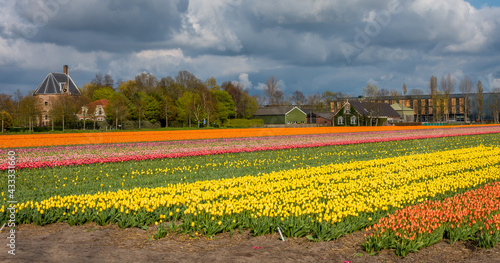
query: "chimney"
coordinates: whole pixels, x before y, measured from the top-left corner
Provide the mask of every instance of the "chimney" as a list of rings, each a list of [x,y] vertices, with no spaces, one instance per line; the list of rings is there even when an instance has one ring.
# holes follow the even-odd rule
[[[64,70],[64,74],[68,75],[69,72],[67,71],[69,71],[68,66],[69,65],[64,65],[63,70]]]

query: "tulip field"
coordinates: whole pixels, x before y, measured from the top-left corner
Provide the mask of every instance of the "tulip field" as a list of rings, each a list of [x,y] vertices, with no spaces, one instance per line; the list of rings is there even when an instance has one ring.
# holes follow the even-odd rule
[[[135,227],[155,229],[154,239],[159,239],[170,233],[213,236],[219,233],[249,230],[254,236],[276,233],[279,227],[285,237],[303,237],[313,241],[330,241],[352,232],[363,231],[367,238],[362,244],[367,252],[374,253],[384,249],[393,249],[397,255],[404,256],[444,239],[454,242],[458,240],[474,240],[479,247],[491,248],[500,242],[500,125],[479,125],[475,126],[427,127],[368,127],[340,128],[262,129],[222,130],[218,136],[214,131],[190,130],[186,138],[173,131],[153,132],[107,133],[99,141],[69,144],[64,141],[72,136],[83,138],[87,135],[49,134],[46,141],[25,140],[16,145],[13,139],[3,135],[0,140],[6,142],[0,152],[7,162],[7,151],[16,152],[16,223],[44,225],[59,222],[77,225],[92,222],[102,225],[115,224],[123,228]],[[7,221],[10,195],[6,180],[0,183],[0,221]],[[8,165],[0,164],[0,172],[7,178]]]

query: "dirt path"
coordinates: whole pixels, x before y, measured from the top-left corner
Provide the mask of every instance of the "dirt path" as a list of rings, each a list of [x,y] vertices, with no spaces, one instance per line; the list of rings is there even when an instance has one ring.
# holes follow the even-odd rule
[[[254,237],[247,231],[242,233],[235,233],[231,238],[228,233],[219,235],[210,240],[204,237],[191,238],[185,235],[173,235],[160,240],[150,240],[153,230],[144,230],[136,228],[128,229],[122,229],[115,225],[109,226],[98,226],[93,223],[80,226],[71,227],[67,224],[59,223],[41,227],[32,225],[21,225],[16,233],[16,256],[7,253],[8,249],[7,245],[1,245],[0,254],[0,262],[212,262],[342,262],[346,261],[359,262],[500,262],[500,245],[490,250],[476,248],[471,242],[460,242],[450,245],[446,239],[429,248],[424,249],[405,258],[400,258],[394,255],[393,251],[387,250],[375,256],[371,256],[364,252],[360,244],[364,239],[362,231],[341,238],[332,242],[323,242],[317,243],[308,241],[304,238],[298,239],[288,239],[284,242],[280,240],[278,234]],[[0,239],[6,243],[8,233],[5,228],[0,235]]]

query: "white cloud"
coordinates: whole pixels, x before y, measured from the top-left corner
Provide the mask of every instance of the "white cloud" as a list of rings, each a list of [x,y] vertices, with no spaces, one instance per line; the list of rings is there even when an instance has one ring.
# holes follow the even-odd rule
[[[496,78],[497,79],[493,79],[492,84],[492,88],[500,88],[500,79]]]
[[[368,84],[377,85],[380,83],[372,78],[370,78],[367,82]]]
[[[278,79],[278,85],[281,89],[284,93],[285,92],[287,87],[286,83],[285,82],[285,81],[280,79],[279,81]]]
[[[242,46],[241,42],[228,25],[224,19],[231,6],[227,4],[230,1],[218,0],[211,1],[193,0],[189,2],[188,12],[183,17],[182,29],[179,33],[175,35],[172,43],[191,46],[191,47],[202,48],[210,48],[223,51],[228,50],[237,51],[241,50]]]
[[[24,69],[49,70],[51,69],[57,72],[61,71],[63,65],[79,65],[76,69],[80,70],[96,72],[98,71],[97,61],[101,58],[105,58],[110,56],[105,52],[81,52],[70,46],[61,46],[51,43],[33,43],[23,39],[5,39],[0,37],[0,66],[16,65],[16,66]]]
[[[253,88],[256,90],[261,90],[261,91],[265,90],[267,86],[266,85],[266,84],[260,82],[257,84],[258,85]]]
[[[395,77],[394,76],[391,72],[391,74],[387,74],[380,77],[381,80],[391,80]]]
[[[241,73],[239,76],[239,83],[241,83],[244,87],[245,89],[249,89],[253,87],[252,84],[252,83],[249,79],[249,75],[246,73]]]

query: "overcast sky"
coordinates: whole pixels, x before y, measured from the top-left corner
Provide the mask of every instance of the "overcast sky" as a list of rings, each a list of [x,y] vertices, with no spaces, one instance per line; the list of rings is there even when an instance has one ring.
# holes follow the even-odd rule
[[[181,70],[188,70],[202,80],[214,76],[219,84],[225,81],[240,81],[253,94],[259,94],[267,78],[275,75],[287,95],[298,89],[307,95],[327,90],[338,91],[354,96],[360,95],[367,83],[377,84],[381,88],[400,90],[404,82],[409,89],[418,88],[427,91],[430,77],[451,73],[457,80],[468,74],[475,82],[481,80],[486,90],[500,86],[500,1],[462,0],[336,0],[253,0],[134,1],[130,0],[0,0],[0,93],[12,93],[18,88],[25,93],[36,88],[49,72],[62,72],[63,65],[69,64],[70,74],[78,86],[90,82],[96,73],[110,74],[115,80],[128,80],[143,72],[149,72],[159,77],[174,76]]]

